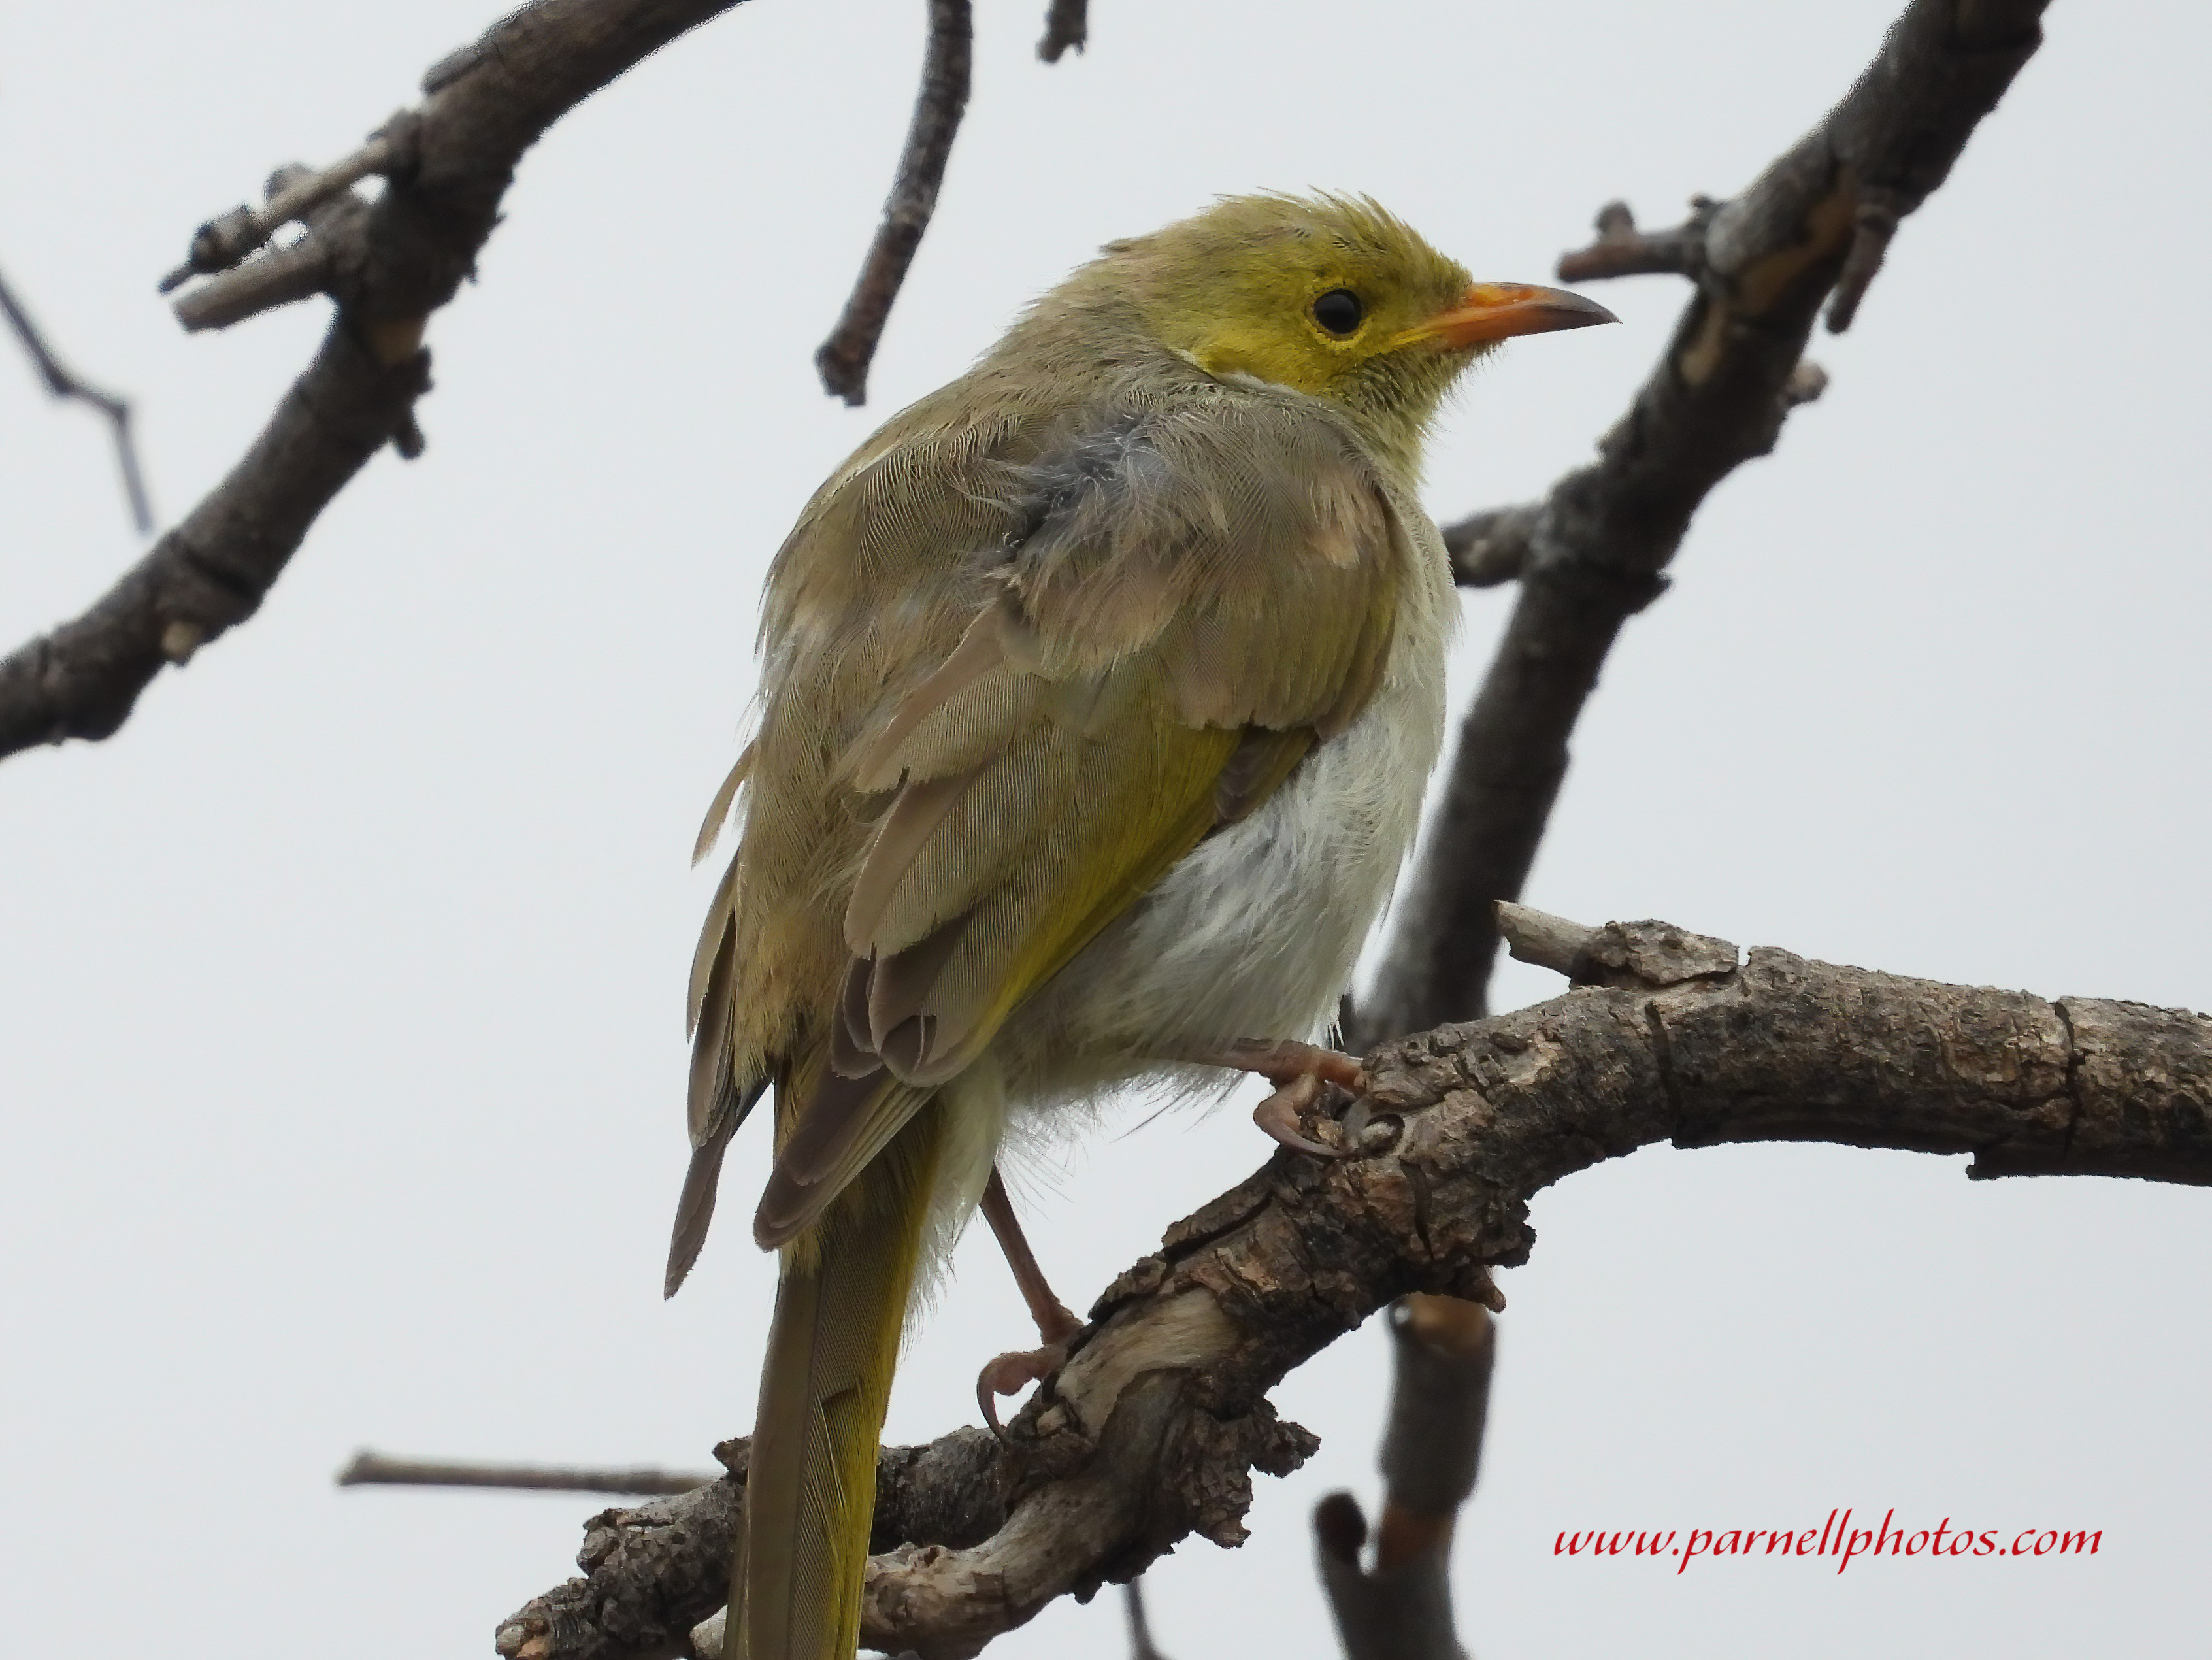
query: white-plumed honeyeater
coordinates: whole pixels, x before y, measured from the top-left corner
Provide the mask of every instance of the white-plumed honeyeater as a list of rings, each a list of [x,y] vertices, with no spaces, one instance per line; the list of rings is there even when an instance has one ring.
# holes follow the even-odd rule
[[[759,730],[714,803],[701,850],[734,811],[738,848],[708,915],[692,975],[691,1165],[669,1264],[672,1292],[702,1243],[724,1149],[753,1101],[774,1088],[775,1164],[753,1220],[756,1241],[782,1254],[727,1626],[732,1660],[848,1660],[855,1652],[880,1430],[908,1299],[987,1194],[1003,1240],[1013,1231],[994,1171],[1001,1139],[1114,1087],[1212,1066],[1262,1073],[1280,1086],[1257,1116],[1279,1138],[1323,1152],[1298,1128],[1323,1079],[1357,1084],[1351,1061],[1316,1047],[1411,842],[1443,729],[1444,653],[1457,602],[1441,538],[1415,498],[1424,436],[1445,393],[1472,362],[1507,337],[1610,320],[1603,308],[1558,289],[1477,282],[1370,201],[1255,195],[1107,249],[1033,306],[969,373],[892,418],[816,492],[775,561],[765,594]],[[987,1369],[985,1387],[1012,1387],[1051,1363],[1051,1347]],[[1070,1323],[1012,1249],[1048,1342]]]

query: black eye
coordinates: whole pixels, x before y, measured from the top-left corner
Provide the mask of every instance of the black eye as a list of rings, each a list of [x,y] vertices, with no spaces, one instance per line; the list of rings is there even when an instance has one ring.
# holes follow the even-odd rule
[[[1314,319],[1324,330],[1339,337],[1348,337],[1358,329],[1364,318],[1364,307],[1358,296],[1348,289],[1338,289],[1323,293],[1312,302],[1311,312]]]

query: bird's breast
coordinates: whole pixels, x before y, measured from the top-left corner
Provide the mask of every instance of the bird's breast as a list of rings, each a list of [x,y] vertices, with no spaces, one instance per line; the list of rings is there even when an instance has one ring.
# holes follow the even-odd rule
[[[1145,1063],[1241,1039],[1312,1038],[1327,1028],[1371,926],[1387,900],[1417,830],[1425,786],[1440,749],[1443,721],[1439,642],[1435,673],[1395,672],[1352,726],[1314,750],[1288,781],[1251,816],[1217,831],[1170,871],[1153,891],[1078,957],[1009,1033],[1018,1095],[1051,1098],[1151,1069]]]

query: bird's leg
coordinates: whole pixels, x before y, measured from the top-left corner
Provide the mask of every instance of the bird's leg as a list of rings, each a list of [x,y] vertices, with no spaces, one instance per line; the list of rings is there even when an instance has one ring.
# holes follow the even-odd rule
[[[1304,1133],[1299,1116],[1304,1109],[1319,1104],[1325,1086],[1333,1084],[1356,1096],[1364,1091],[1367,1079],[1358,1061],[1338,1051],[1295,1041],[1240,1040],[1217,1049],[1177,1055],[1179,1060],[1242,1070],[1264,1077],[1278,1087],[1254,1110],[1255,1123],[1282,1146],[1317,1157],[1340,1158],[1355,1156],[1350,1146],[1330,1146],[1312,1140]]]
[[[1020,1227],[999,1171],[994,1166],[980,1206],[1013,1274],[1041,1338],[1040,1348],[1002,1353],[984,1366],[977,1380],[977,1400],[985,1420],[994,1434],[1001,1433],[994,1397],[1016,1394],[1026,1385],[1051,1377],[1066,1361],[1068,1342],[1083,1324],[1053,1292]]]

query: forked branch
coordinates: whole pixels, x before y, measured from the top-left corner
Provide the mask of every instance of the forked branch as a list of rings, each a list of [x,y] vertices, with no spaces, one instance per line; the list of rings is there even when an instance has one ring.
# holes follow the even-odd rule
[[[1474,585],[1519,577],[1517,600],[1492,663],[1461,729],[1456,751],[1372,990],[1358,1006],[1356,1034],[1361,1043],[1482,1013],[1498,941],[1491,905],[1519,896],[1568,765],[1568,740],[1621,626],[1664,590],[1664,573],[1704,498],[1737,466],[1772,449],[1789,410],[1816,396],[1826,380],[1801,357],[1825,300],[1836,330],[1853,317],[1898,223],[1942,183],[1973,131],[2039,46],[2045,0],[1912,0],[1864,74],[1825,119],[1731,201],[1698,200],[1684,225],[1656,234],[1639,231],[1624,204],[1606,208],[1592,245],[1562,258],[1560,275],[1574,281],[1656,271],[1686,275],[1696,286],[1664,354],[1622,420],[1601,440],[1596,461],[1559,479],[1542,502],[1464,521],[1451,532],[1460,580]]]

